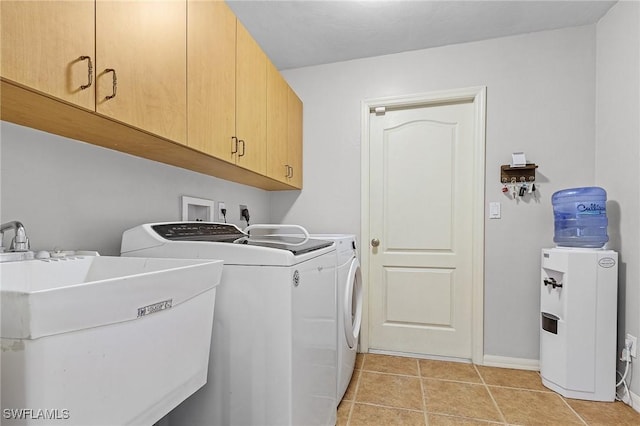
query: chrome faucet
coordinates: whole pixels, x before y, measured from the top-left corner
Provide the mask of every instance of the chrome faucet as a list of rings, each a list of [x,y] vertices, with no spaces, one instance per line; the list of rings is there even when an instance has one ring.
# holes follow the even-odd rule
[[[7,230],[14,229],[14,237],[11,242],[11,244],[8,251],[13,252],[24,252],[29,251],[30,247],[29,240],[26,234],[25,228],[21,222],[17,221],[13,221],[0,225],[0,247],[3,247],[0,251],[4,251],[4,243],[3,245],[4,232]]]

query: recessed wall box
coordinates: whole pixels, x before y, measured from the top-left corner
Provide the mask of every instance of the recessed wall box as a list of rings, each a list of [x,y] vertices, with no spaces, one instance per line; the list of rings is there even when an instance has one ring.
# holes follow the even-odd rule
[[[199,221],[214,222],[215,201],[211,200],[186,196],[182,196],[182,221]]]

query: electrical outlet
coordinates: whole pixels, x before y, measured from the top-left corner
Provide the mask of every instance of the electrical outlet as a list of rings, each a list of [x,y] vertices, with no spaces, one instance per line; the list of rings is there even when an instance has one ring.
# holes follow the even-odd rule
[[[226,219],[226,207],[224,202],[219,202],[218,205],[218,220],[223,221],[227,220]]]
[[[249,211],[247,205],[239,205],[240,219],[246,221],[248,224],[249,222]]]
[[[629,353],[631,357],[637,357],[637,338],[631,334],[627,334],[625,340],[625,347],[629,347]]]

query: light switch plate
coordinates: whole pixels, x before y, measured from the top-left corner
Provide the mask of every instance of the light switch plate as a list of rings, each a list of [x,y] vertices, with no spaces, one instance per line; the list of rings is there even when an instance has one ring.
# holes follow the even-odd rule
[[[491,202],[489,205],[489,218],[492,219],[500,219],[501,217],[501,203],[499,202]]]

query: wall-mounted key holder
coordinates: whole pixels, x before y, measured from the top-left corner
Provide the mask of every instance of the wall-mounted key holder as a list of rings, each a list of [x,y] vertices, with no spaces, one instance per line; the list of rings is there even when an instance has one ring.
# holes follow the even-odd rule
[[[501,183],[505,184],[509,183],[513,183],[534,182],[536,177],[535,169],[537,169],[538,165],[531,163],[521,167],[513,167],[509,165],[501,165]]]

